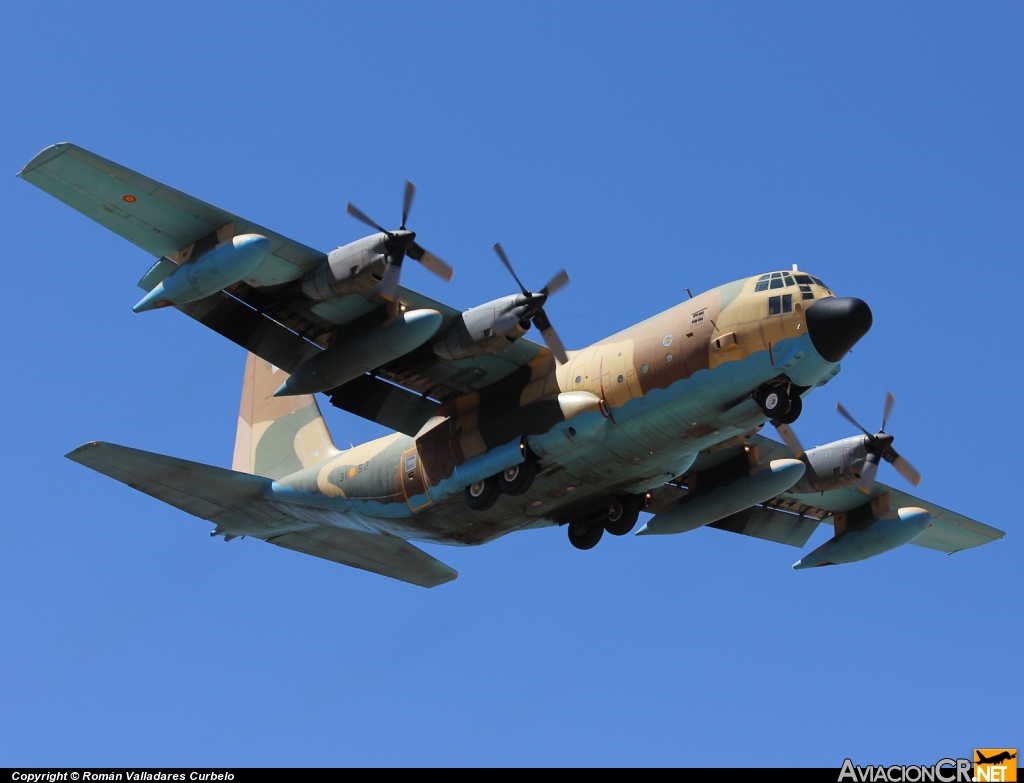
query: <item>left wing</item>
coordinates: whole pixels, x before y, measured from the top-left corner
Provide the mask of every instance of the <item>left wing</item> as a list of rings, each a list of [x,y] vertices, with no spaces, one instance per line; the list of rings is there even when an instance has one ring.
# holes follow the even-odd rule
[[[214,206],[67,142],[43,149],[18,175],[161,260],[139,281],[143,290],[150,291],[176,267],[168,257],[226,231],[232,235],[254,232],[270,239],[270,256],[252,275],[212,296],[176,308],[290,374],[323,349],[364,332],[387,319],[387,302],[379,296],[379,285],[357,294],[314,302],[295,292],[297,281],[326,260],[325,254],[230,212]],[[365,376],[358,395],[340,393],[338,406],[365,416],[367,406],[358,404],[370,392],[375,400],[388,400],[374,412],[375,420],[413,435],[433,412],[421,403],[426,397],[440,402],[456,395],[481,391],[535,360],[553,361],[547,348],[522,338],[501,351],[472,359],[440,361],[427,345],[379,368],[372,376]],[[459,317],[460,311],[401,287],[398,300],[409,309],[431,308],[441,313],[443,331]]]
[[[716,528],[802,547],[820,521],[831,523],[832,514],[851,510],[889,492],[893,507],[922,507],[932,516],[932,526],[911,543],[930,549],[951,553],[982,545],[1006,536],[1004,532],[901,490],[876,482],[871,495],[865,495],[856,485],[814,494],[782,493],[772,500],[709,525]],[[701,453],[689,472],[700,473],[741,453],[746,442],[739,436]],[[792,458],[793,454],[785,445],[755,433],[745,440],[752,445],[758,446],[760,463],[782,458]],[[685,494],[685,490],[667,485],[655,493],[654,513],[666,510]]]

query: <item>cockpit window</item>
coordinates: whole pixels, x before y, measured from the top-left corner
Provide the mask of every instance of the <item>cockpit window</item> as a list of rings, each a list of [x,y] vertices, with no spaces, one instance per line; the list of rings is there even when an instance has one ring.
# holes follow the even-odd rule
[[[809,286],[815,284],[827,289],[827,287],[821,279],[804,273],[792,273],[786,271],[769,273],[760,276],[755,285],[754,292],[760,292],[771,289],[776,289],[795,286],[799,285],[802,299],[806,300],[813,299],[814,295]]]

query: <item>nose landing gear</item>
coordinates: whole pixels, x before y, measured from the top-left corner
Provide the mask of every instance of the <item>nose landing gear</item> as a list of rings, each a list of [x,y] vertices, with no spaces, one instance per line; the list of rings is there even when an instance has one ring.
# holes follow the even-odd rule
[[[802,390],[782,378],[760,387],[753,395],[755,400],[759,405],[764,415],[774,422],[781,424],[790,424],[796,421],[802,411],[802,400],[799,394]]]

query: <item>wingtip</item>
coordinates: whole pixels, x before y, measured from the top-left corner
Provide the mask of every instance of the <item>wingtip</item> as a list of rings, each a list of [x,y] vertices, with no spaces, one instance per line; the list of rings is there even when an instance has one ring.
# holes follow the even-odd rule
[[[69,149],[76,146],[69,142],[60,142],[46,147],[30,159],[20,171],[15,175],[21,179],[28,173],[52,159],[62,154]]]

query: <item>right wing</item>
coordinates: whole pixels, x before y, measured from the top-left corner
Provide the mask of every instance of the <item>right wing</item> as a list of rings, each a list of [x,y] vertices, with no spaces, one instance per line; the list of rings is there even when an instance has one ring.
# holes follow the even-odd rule
[[[252,536],[282,547],[424,587],[433,587],[455,579],[457,572],[406,541],[385,534],[337,528],[298,520],[281,510],[285,505],[278,501],[272,505],[264,500],[272,481],[257,476],[102,442],[90,442],[65,455],[70,459],[193,515],[216,523],[215,534]]]
[[[315,302],[296,292],[297,282],[326,259],[325,254],[244,218],[214,206],[67,142],[43,149],[18,175],[159,259],[139,283],[147,292],[177,267],[168,257],[194,244],[216,237],[219,230],[231,227],[232,234],[257,233],[270,239],[271,255],[251,276],[203,300],[177,306],[181,311],[291,375],[318,352],[374,327],[387,317],[387,302],[379,296],[379,284],[357,294]],[[385,410],[384,419],[372,419],[388,426],[400,425],[407,434],[413,434],[434,414],[419,403],[426,398],[443,401],[451,397],[485,389],[535,360],[554,362],[547,348],[522,338],[500,351],[473,359],[441,361],[427,345],[381,367],[363,382],[358,394],[341,394],[335,405],[363,416]],[[442,313],[442,332],[460,316],[461,311],[401,287],[398,299],[409,309],[430,308]],[[351,400],[366,398],[368,390],[377,399],[390,395],[389,403],[372,412]],[[387,389],[396,383],[405,396]]]

